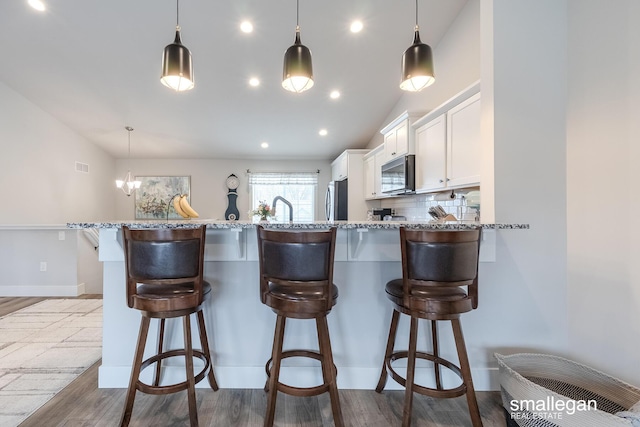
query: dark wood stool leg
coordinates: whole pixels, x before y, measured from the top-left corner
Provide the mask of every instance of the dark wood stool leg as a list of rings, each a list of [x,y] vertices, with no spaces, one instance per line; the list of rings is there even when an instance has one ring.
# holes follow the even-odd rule
[[[380,377],[379,381],[376,387],[376,392],[381,393],[385,387],[388,376],[387,369],[387,364],[393,352],[395,341],[398,323],[400,312],[393,310],[389,334],[384,358]]]
[[[279,380],[279,375],[286,320],[285,316],[279,315],[277,316],[272,353],[272,362],[268,384],[267,412],[264,421],[264,427],[272,427],[274,422],[277,393],[277,384]]]
[[[464,382],[466,386],[466,395],[473,427],[482,427],[482,422],[476,397],[469,363],[464,339],[459,318],[451,320],[457,350]]]
[[[199,310],[197,313],[199,332],[202,349],[210,364],[210,368],[208,374],[208,380],[211,387],[216,392],[219,388],[216,381],[213,366],[213,360],[211,356],[210,351],[206,329],[204,317],[202,310]]]
[[[437,321],[433,320],[431,322],[432,341],[433,347],[433,354],[437,359],[439,356],[438,338],[437,325]],[[434,368],[436,387],[438,390],[442,390],[440,365],[434,361]]]
[[[334,369],[334,365],[327,322],[326,315],[316,318],[317,331],[319,342],[319,349],[323,359],[321,363],[324,382],[328,384],[334,422],[335,427],[343,427],[344,423],[342,415],[337,384],[336,372]]]
[[[157,355],[161,354],[163,350],[163,346],[165,326],[165,320],[163,317],[160,321],[158,336],[158,346]],[[155,377],[153,384],[154,386],[158,386],[160,382],[161,366],[161,359],[156,362]]]
[[[197,409],[195,391],[195,383],[193,361],[193,352],[191,332],[191,326],[190,315],[185,315],[183,318],[183,323],[185,350],[185,361],[186,377],[188,384],[187,392],[191,427],[197,427],[198,425]]]
[[[412,406],[413,396],[413,390],[415,371],[417,344],[418,322],[418,318],[411,315],[411,321],[409,343],[407,367],[406,380],[405,401],[403,415],[403,420],[402,427],[408,427],[411,425]]]
[[[124,427],[128,426],[130,421],[134,404],[135,396],[137,389],[137,384],[139,377],[149,328],[150,320],[148,317],[142,316],[141,319],[140,327],[136,351],[133,362],[132,371],[128,388],[124,411],[121,419],[120,426]]]

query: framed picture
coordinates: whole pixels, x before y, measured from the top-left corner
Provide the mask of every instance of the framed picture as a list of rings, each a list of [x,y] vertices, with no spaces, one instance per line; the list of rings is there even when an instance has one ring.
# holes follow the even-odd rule
[[[174,195],[186,194],[190,198],[190,176],[136,176],[136,180],[141,180],[141,187],[134,193],[135,197],[135,219],[166,219],[168,214],[168,219],[183,219],[169,204]]]

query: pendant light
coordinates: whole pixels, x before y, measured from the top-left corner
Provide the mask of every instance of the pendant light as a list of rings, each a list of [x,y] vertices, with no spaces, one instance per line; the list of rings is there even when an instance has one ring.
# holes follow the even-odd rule
[[[176,33],[174,42],[165,47],[163,57],[161,82],[166,86],[179,92],[189,90],[194,87],[194,83],[193,68],[191,54],[188,48],[182,44],[180,33],[179,18],[179,0],[176,0],[177,7],[176,17]]]
[[[116,180],[116,184],[117,188],[121,189],[127,196],[131,196],[135,191],[141,187],[141,181],[134,179],[129,169],[125,177],[121,180]],[[131,133],[134,129],[129,126],[124,127],[128,132],[128,159],[130,159],[130,148],[131,146],[130,141],[130,137]]]
[[[314,86],[311,53],[307,47],[301,44],[300,36],[299,15],[299,0],[296,0],[297,5],[295,43],[286,50],[284,58],[283,75],[282,87],[288,91],[299,93],[307,90]]]
[[[402,59],[402,77],[400,87],[403,90],[414,92],[420,91],[433,83],[435,80],[433,68],[433,62],[432,51],[430,46],[421,42],[419,34],[418,17],[418,0],[416,0],[416,20],[414,38],[413,44],[404,52]]]

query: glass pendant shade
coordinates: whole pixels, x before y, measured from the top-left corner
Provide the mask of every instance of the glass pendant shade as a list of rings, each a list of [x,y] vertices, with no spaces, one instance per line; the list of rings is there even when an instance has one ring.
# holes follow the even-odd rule
[[[192,58],[189,49],[182,44],[180,34],[179,26],[176,31],[175,39],[173,43],[166,46],[163,53],[162,72],[161,82],[166,86],[176,91],[185,91],[194,88],[194,82]]]
[[[135,190],[139,189],[141,185],[141,181],[137,180],[134,180],[132,175],[129,170],[122,180],[116,180],[116,184],[117,188],[121,189],[129,197]]]
[[[415,92],[420,91],[435,82],[433,67],[433,58],[432,51],[430,46],[421,42],[418,30],[416,28],[413,43],[404,53],[402,59],[402,79],[400,85],[401,90]]]
[[[294,44],[287,49],[284,57],[283,76],[282,87],[288,91],[299,93],[307,90],[314,86],[311,53],[307,47],[301,44],[299,26],[296,30],[296,35]]]

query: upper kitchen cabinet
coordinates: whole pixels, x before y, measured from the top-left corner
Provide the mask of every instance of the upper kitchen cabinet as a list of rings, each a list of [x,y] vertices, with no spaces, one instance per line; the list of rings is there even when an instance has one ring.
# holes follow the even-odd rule
[[[347,149],[331,163],[332,173],[332,181],[340,181],[348,178],[352,178],[357,174],[356,181],[361,182],[362,178],[362,157],[370,151],[366,149]]]
[[[366,200],[381,198],[385,196],[381,191],[381,167],[383,163],[384,155],[384,145],[380,145],[373,149],[363,157],[364,173],[364,195]]]
[[[414,139],[413,132],[410,131],[412,125],[418,118],[422,116],[422,113],[413,113],[405,112],[398,117],[382,129],[380,132],[384,137],[384,148],[383,163],[387,162],[401,156],[414,153]]]
[[[427,192],[466,187],[479,185],[480,181],[481,120],[480,101],[480,86],[478,82],[423,117],[414,124],[416,145],[416,192]]]
[[[348,220],[353,221],[366,220],[367,208],[365,200],[365,187],[364,182],[363,159],[364,155],[370,151],[366,149],[348,149],[332,162],[332,180],[337,181],[348,180],[347,191],[347,204]]]

